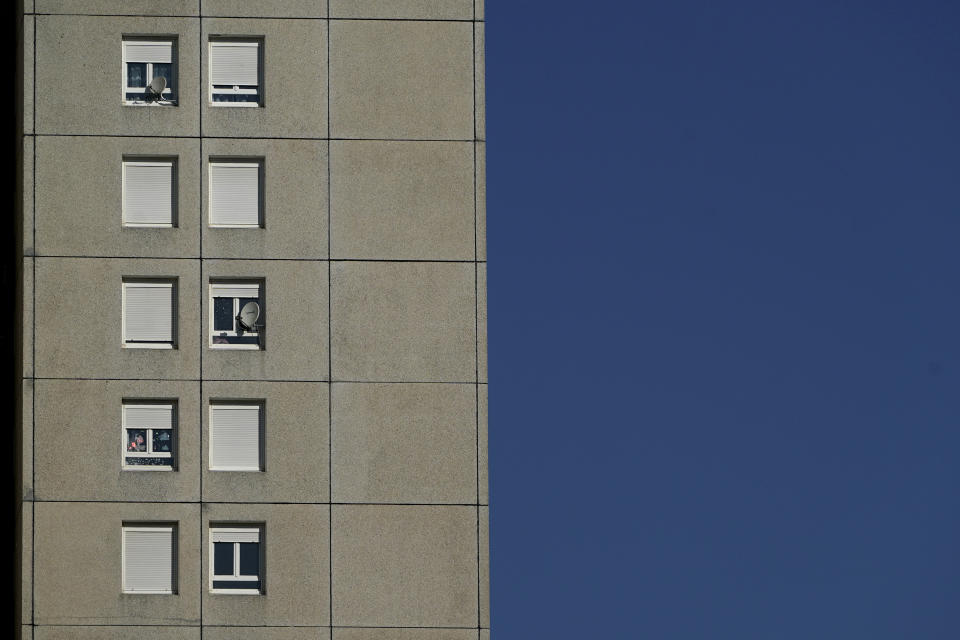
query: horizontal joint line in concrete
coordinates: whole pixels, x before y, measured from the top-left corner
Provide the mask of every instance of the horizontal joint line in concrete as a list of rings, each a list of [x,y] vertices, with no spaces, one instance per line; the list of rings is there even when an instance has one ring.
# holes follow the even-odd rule
[[[120,378],[98,377],[56,376],[34,376],[32,377],[24,377],[23,380],[68,380],[91,381],[162,382],[265,382],[290,383],[318,383],[341,384],[438,384],[461,385],[487,385],[489,382],[465,381],[399,380],[341,380],[319,379],[269,379],[265,378],[253,379],[186,378]]]
[[[107,260],[111,259],[124,260],[176,260],[195,261],[199,260],[210,261],[279,261],[306,262],[359,262],[382,263],[449,263],[472,264],[485,264],[487,260],[435,259],[428,258],[418,259],[364,258],[279,258],[257,257],[195,256],[125,256],[91,255],[43,254],[34,253],[23,257],[54,259],[88,259]]]
[[[300,16],[256,16],[252,15],[242,16],[211,14],[188,15],[176,14],[151,14],[147,15],[141,14],[98,14],[55,12],[25,12],[24,16],[59,16],[104,18],[108,17],[147,18],[179,18],[202,19],[206,18],[227,19],[289,20],[313,20],[338,22],[343,21],[377,21],[400,22],[439,22],[462,23],[474,23],[485,22],[485,19],[455,18],[401,18],[379,17],[344,17]]]
[[[88,137],[111,138],[145,138],[168,139],[212,139],[235,140],[290,140],[313,141],[363,141],[386,142],[457,142],[468,143],[485,141],[480,139],[442,139],[420,138],[375,138],[309,137],[265,136],[231,136],[209,135],[159,135],[125,134],[85,133],[45,133],[35,132],[32,137]]]
[[[469,503],[443,503],[439,502],[431,503],[405,502],[318,502],[296,501],[228,501],[218,500],[214,501],[204,500],[105,500],[79,499],[50,499],[36,498],[30,502],[53,504],[177,504],[240,505],[289,505],[312,506],[382,506],[421,507],[463,507],[474,508],[478,506],[489,506],[485,504]]]

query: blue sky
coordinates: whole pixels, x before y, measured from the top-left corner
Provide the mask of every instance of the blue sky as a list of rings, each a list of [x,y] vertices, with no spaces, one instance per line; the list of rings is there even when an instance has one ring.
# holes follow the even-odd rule
[[[516,638],[949,639],[960,637],[960,84],[960,4],[944,1],[834,1],[488,2],[486,28],[492,627],[497,640]]]

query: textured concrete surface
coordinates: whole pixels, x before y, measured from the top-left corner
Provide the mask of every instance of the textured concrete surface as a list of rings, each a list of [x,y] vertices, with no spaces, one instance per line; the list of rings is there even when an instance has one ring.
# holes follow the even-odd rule
[[[480,596],[479,601],[480,625],[485,628],[490,628],[490,602],[489,579],[489,507],[479,507],[478,512],[479,538],[479,574]]]
[[[36,299],[36,373],[41,377],[172,379],[195,379],[199,377],[199,310],[196,304],[187,304],[200,298],[198,261],[176,260],[54,258],[37,258]],[[122,344],[121,303],[123,277],[177,277],[177,349],[162,349],[123,348]]]
[[[184,16],[198,16],[198,0],[41,0],[36,0],[36,12],[41,13],[98,14],[121,15]]]
[[[430,384],[335,384],[333,390],[333,502],[435,503],[470,503],[476,499],[476,391],[475,385]]]
[[[328,250],[327,142],[292,140],[205,139],[203,143],[203,192],[202,203],[203,253],[205,257],[284,258],[317,259],[326,257]],[[216,158],[262,158],[264,175],[264,227],[259,229],[209,228],[209,159]]]
[[[22,204],[24,213],[21,226],[22,230],[22,247],[24,256],[31,256],[35,254],[34,231],[34,145],[35,137],[26,135],[22,140],[21,153],[23,171],[22,176],[23,183]]]
[[[348,629],[334,628],[333,633],[333,640],[477,640],[477,631],[473,629],[378,629],[374,628],[358,629]]]
[[[476,237],[477,241],[476,252],[477,260],[486,261],[486,169],[485,142],[476,142],[475,150],[476,190],[475,194],[476,202]]]
[[[19,542],[20,546],[21,588],[19,605],[20,611],[20,619],[21,623],[29,624],[33,622],[33,611],[32,604],[33,594],[32,587],[33,565],[33,502],[23,502],[17,506],[21,509],[20,516],[22,524]]]
[[[156,625],[195,624],[199,623],[200,549],[188,541],[198,534],[200,506],[195,504],[119,503],[36,503],[35,526],[35,620],[38,625],[56,624],[61,625]],[[160,596],[122,593],[121,575],[122,569],[121,539],[124,522],[174,522],[178,524],[177,543],[177,593]],[[84,585],[96,585],[96,588],[80,588]]]
[[[210,502],[326,502],[329,496],[328,449],[329,429],[328,384],[322,383],[204,382],[202,413],[203,419],[203,450],[207,454],[202,462],[203,476],[203,500]],[[209,408],[211,399],[218,400],[264,400],[264,450],[266,457],[263,472],[209,471]]]
[[[199,626],[192,627],[178,626],[163,627],[159,626],[150,627],[146,626],[66,626],[62,627],[37,627],[35,640],[201,640],[201,631]]]
[[[473,16],[472,0],[330,0],[330,17],[335,18],[373,18],[470,20]]]
[[[477,285],[477,329],[478,333],[477,364],[478,378],[479,382],[488,382],[487,351],[487,310],[486,263],[478,263],[476,267]]]
[[[489,504],[489,496],[488,459],[489,455],[488,442],[488,385],[482,384],[477,386],[478,401],[478,504]]]
[[[486,140],[485,118],[485,23],[477,21],[474,25],[474,80],[475,100],[474,104],[475,114],[475,139]]]
[[[280,137],[313,138],[326,137],[327,81],[327,20],[203,18],[203,54],[201,66],[203,136],[217,137]],[[262,37],[262,106],[258,108],[214,106],[210,104],[207,49],[210,36]]]
[[[451,142],[332,141],[331,147],[331,250],[334,258],[395,259],[472,260],[474,256],[473,161],[471,143]]]
[[[331,314],[333,375],[336,381],[475,381],[475,276],[473,263],[400,263],[348,262],[332,264]]]
[[[200,495],[200,415],[199,383],[176,381],[37,380],[36,385],[36,431],[38,443],[70,442],[70,455],[64,455],[63,447],[43,446],[36,450],[36,497],[40,500],[197,501]],[[124,400],[175,400],[177,405],[175,429],[176,471],[123,470],[122,404]]]
[[[274,625],[329,625],[329,530],[328,509],[327,505],[266,505],[205,503],[203,507],[203,582],[205,591],[209,589],[209,523],[260,523],[266,525],[260,541],[264,544],[263,593],[258,595],[219,594],[206,592],[203,597],[203,625],[269,626]]]
[[[22,417],[21,424],[21,448],[22,493],[21,500],[32,500],[34,495],[34,487],[33,483],[34,475],[34,450],[33,443],[34,439],[33,422],[34,405],[33,400],[35,380],[31,379],[23,379],[21,390],[21,413]]]
[[[37,250],[41,255],[70,256],[161,257],[199,257],[200,207],[200,144],[198,139],[172,138],[42,136],[37,139],[37,193],[36,204]],[[178,219],[176,228],[124,228],[122,220],[122,164],[125,159],[134,160],[139,157],[176,159],[175,185]]]
[[[31,378],[34,374],[34,342],[33,338],[34,332],[34,310],[33,306],[34,288],[34,258],[25,257],[22,263],[21,296],[20,301],[22,313],[22,322],[20,335],[22,348],[22,376]]]
[[[34,131],[34,39],[35,17],[31,15],[24,15],[23,20],[23,124],[24,133],[31,135]]]
[[[199,23],[196,19],[172,18],[58,16],[36,16],[36,83],[36,130],[43,134],[115,134],[135,136],[196,136],[199,132],[199,102],[197,77],[199,72]],[[131,106],[123,104],[122,39],[123,34],[168,34],[177,36],[178,106]],[[80,81],[84,89],[68,90]]]
[[[205,626],[203,630],[203,640],[324,640],[329,637],[329,627],[254,627],[248,628],[224,626],[225,627]]]
[[[322,18],[327,17],[327,0],[257,0],[253,3],[249,0],[202,0],[202,16],[235,17],[267,17]]]
[[[333,137],[396,139],[473,139],[473,66],[472,23],[462,22],[337,20],[330,23],[331,51],[330,69],[331,99],[331,133]]]
[[[216,380],[324,380],[328,379],[327,322],[327,263],[303,261],[204,260],[202,277],[204,302],[202,308],[204,354],[203,359],[203,378]],[[265,348],[260,350],[209,349],[209,281],[231,279],[260,279],[264,282],[262,292]]]
[[[440,506],[333,505],[333,621],[336,626],[428,626],[476,627],[477,622],[477,524],[475,507]]]
[[[480,20],[484,19],[484,14],[485,6],[484,0],[475,0],[475,19]]]

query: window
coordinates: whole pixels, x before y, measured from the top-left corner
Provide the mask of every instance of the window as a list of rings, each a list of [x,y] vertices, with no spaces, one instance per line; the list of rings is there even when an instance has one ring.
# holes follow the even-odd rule
[[[260,40],[242,39],[218,39],[210,41],[210,80],[211,102],[214,106],[233,106],[256,107],[261,105],[261,44]]]
[[[215,592],[242,594],[258,594],[262,592],[262,571],[261,526],[212,526],[210,530],[210,541],[211,545],[210,560],[211,590]]]
[[[223,160],[211,161],[209,167],[209,223],[211,227],[242,228],[256,228],[262,226],[261,204],[262,200],[261,193],[262,173],[263,162],[257,158],[250,160]]]
[[[176,414],[176,406],[170,402],[131,401],[123,402],[122,411],[122,433],[124,450],[123,459],[124,468],[140,470],[173,470],[175,462],[175,444],[174,433]]]
[[[171,39],[144,37],[145,38],[124,38],[123,43],[123,94],[125,103],[133,105],[176,105],[176,78],[174,60],[175,40]],[[165,85],[160,95],[155,94],[150,83],[157,78],[163,78]]]
[[[132,159],[124,158],[122,165],[122,216],[124,227],[175,227],[175,193],[176,159]]]
[[[175,282],[171,280],[125,280],[122,287],[122,331],[124,346],[130,348],[174,349]]]
[[[122,528],[122,589],[124,593],[151,594],[176,594],[176,551],[177,529],[175,524],[144,523],[142,524],[124,524]]]
[[[209,417],[209,429],[210,469],[216,471],[249,471],[258,472],[263,469],[263,454],[262,443],[264,407],[263,402],[231,402],[211,402]]]
[[[264,325],[264,308],[261,284],[256,282],[247,282],[230,281],[210,284],[210,347],[215,348],[242,349],[261,349],[260,340]],[[252,316],[246,319],[240,314],[249,303],[255,303],[259,308],[259,317],[254,320]]]

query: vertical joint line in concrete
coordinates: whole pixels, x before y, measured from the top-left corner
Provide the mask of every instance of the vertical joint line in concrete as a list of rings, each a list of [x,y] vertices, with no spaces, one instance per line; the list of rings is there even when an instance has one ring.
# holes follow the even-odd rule
[[[476,528],[477,556],[476,560],[477,576],[477,600],[476,604],[478,637],[482,623],[481,614],[481,550],[479,492],[480,470],[479,443],[479,304],[478,266],[476,262],[479,258],[477,247],[478,238],[477,225],[477,142],[477,66],[476,61],[477,53],[476,30],[476,23],[471,21],[472,55],[473,70],[471,88],[473,100],[473,191],[474,265],[475,309],[475,449],[476,471]],[[473,16],[476,20],[476,3],[473,2]]]
[[[203,600],[205,588],[203,577],[203,558],[204,554],[203,539],[203,478],[204,466],[203,429],[204,399],[203,366],[204,345],[203,338],[203,324],[201,320],[199,331],[199,414],[198,418],[200,462],[199,467],[199,498],[198,529],[201,564],[199,574],[200,585],[199,594],[200,612],[199,628],[200,640],[203,640],[204,630],[204,617]],[[198,73],[198,107],[199,159],[199,203],[201,212],[203,208],[204,165],[203,160],[203,82],[202,73]],[[203,216],[198,226],[199,240],[198,273],[200,284],[199,304],[202,318],[204,299],[203,272]],[[198,70],[202,68],[203,50],[203,17],[202,0],[198,0]]]
[[[327,207],[328,225],[327,234],[328,308],[328,412],[328,570],[329,636],[333,640],[333,602],[332,531],[333,527],[332,516],[332,436],[333,406],[332,387],[333,383],[332,366],[332,264],[330,260],[332,256],[332,193],[331,166],[332,162],[330,137],[331,127],[330,99],[331,89],[330,83],[331,27],[328,8],[326,39],[327,50],[326,61],[326,83],[327,103],[326,108],[327,130]]]
[[[35,16],[33,22],[32,62],[33,66],[32,81],[32,162],[32,200],[31,204],[32,224],[31,248],[33,255],[31,262],[32,278],[32,309],[31,330],[32,376],[33,380],[31,392],[31,438],[32,444],[31,463],[31,587],[30,623],[32,632],[35,628],[35,589],[36,523],[35,503],[36,491],[36,360],[36,291],[37,287],[36,266],[36,199],[37,147],[36,143],[37,119],[36,81],[37,53],[37,21]],[[22,599],[18,606],[23,607]],[[22,263],[23,256],[18,257]],[[24,428],[21,421],[20,429]]]

